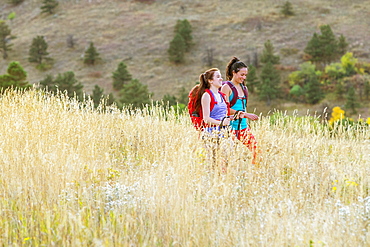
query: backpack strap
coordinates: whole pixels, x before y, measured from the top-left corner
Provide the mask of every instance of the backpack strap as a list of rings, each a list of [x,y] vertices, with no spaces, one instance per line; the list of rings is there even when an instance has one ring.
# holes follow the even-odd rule
[[[248,93],[249,95],[248,88],[243,84],[241,84],[242,89],[246,98],[247,104],[248,102]]]
[[[213,109],[215,104],[217,103],[212,92],[211,93],[210,89],[206,89],[205,92],[207,92],[210,96],[211,100],[210,105],[210,113]]]
[[[231,81],[226,81],[225,84],[226,84],[230,87],[231,91],[232,89],[233,97],[229,103],[230,103],[230,107],[233,107],[231,106],[235,105],[237,98],[238,95],[236,87],[235,87]]]
[[[230,113],[230,103],[226,100],[226,96],[223,92],[219,91],[219,93],[222,97],[222,98],[226,104],[227,108],[227,114],[229,117]]]
[[[226,83],[231,89],[233,93],[233,97],[230,102],[230,107],[234,106],[236,102],[238,97],[238,93],[237,89],[234,84],[230,81],[226,81]],[[245,96],[247,101],[248,101],[248,91],[247,87],[243,84],[241,84],[241,87]]]

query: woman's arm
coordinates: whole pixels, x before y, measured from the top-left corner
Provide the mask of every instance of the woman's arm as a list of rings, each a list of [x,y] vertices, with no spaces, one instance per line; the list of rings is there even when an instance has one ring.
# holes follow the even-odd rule
[[[255,121],[253,120],[257,120],[259,119],[258,115],[252,113],[242,112],[240,115],[240,117],[248,118],[249,119]]]

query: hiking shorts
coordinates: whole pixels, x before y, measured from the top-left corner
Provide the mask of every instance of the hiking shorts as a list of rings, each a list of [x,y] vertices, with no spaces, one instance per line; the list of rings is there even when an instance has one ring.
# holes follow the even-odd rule
[[[241,130],[234,130],[232,131],[233,133],[237,138],[239,140],[251,150],[253,150],[257,149],[257,142],[249,127],[246,128]]]

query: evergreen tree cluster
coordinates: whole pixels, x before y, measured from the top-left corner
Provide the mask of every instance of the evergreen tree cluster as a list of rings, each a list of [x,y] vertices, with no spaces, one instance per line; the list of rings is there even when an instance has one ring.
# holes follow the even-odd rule
[[[183,19],[185,20],[178,20],[175,26],[174,31],[174,37],[172,41],[170,43],[168,51],[170,61],[179,64],[184,62],[185,58],[185,53],[188,52],[193,44],[192,30],[192,26],[191,25],[187,19]]]
[[[58,91],[64,93],[66,93],[70,98],[76,97],[79,99],[83,99],[83,86],[75,77],[75,76],[74,72],[70,71],[69,71],[62,74],[59,73],[55,79],[52,75],[47,75],[44,79],[40,81],[40,87],[52,92],[57,93]]]
[[[344,36],[342,35],[337,39],[334,34],[330,26],[331,25],[323,25],[319,27],[322,34],[314,33],[312,38],[307,44],[306,48],[303,51],[309,55],[312,62],[319,62],[328,63],[333,61],[344,54],[346,52],[348,45]]]
[[[112,93],[108,95],[104,95],[103,89],[96,84],[92,94],[92,98],[96,107],[99,105],[102,100],[107,104],[117,103],[121,107],[125,105],[130,105],[133,107],[141,107],[145,104],[150,103],[151,93],[149,93],[147,86],[140,83],[137,79],[133,79],[124,62],[120,62],[116,71],[114,71],[112,76],[113,80],[113,88],[119,92],[119,98],[116,102]],[[75,77],[74,72],[69,71],[62,74],[60,72],[55,78],[50,74],[40,81],[40,88],[48,90],[55,93],[60,92],[64,93],[69,97],[75,97],[78,99],[83,99],[83,85]],[[26,81],[26,73],[18,62],[12,62],[9,66],[7,74],[0,76],[0,88],[5,89],[10,87],[27,88],[31,86]],[[29,50],[29,62],[37,63],[40,69],[46,60],[51,60],[48,56],[48,44],[43,36],[36,36],[33,40]],[[6,59],[7,53],[10,49],[11,45],[8,41],[13,37],[10,30],[4,21],[0,21],[0,49]],[[99,59],[99,55],[92,41],[90,44],[85,53],[84,64],[93,65]]]
[[[349,103],[345,105],[354,111],[358,104],[351,103],[353,97],[356,93],[367,98],[370,91],[369,81],[365,79],[360,83],[356,82],[355,76],[364,74],[356,60],[347,53],[348,44],[342,34],[337,39],[329,25],[322,25],[319,33],[314,33],[304,50],[312,63],[305,63],[300,66],[300,70],[294,72],[289,76],[290,84],[289,96],[295,101],[312,104],[318,103],[324,98],[326,93],[330,93],[329,88],[334,88],[338,98],[345,98]],[[256,94],[269,105],[277,98],[288,96],[283,94],[281,86],[281,77],[278,69],[280,62],[280,57],[275,54],[273,45],[269,39],[265,44],[260,59],[263,68],[258,70],[259,65],[249,67],[249,73],[247,81],[250,92]],[[95,85],[92,95],[96,107],[102,99],[121,106],[128,105],[139,107],[150,102],[151,94],[148,90],[147,86],[142,84],[129,73],[123,61],[118,64],[117,68],[112,74],[112,85],[118,98],[114,99],[113,94],[105,95],[103,89]],[[174,30],[174,36],[167,51],[171,62],[181,65],[185,60],[185,53],[190,51],[193,44],[192,27],[188,20],[177,20]],[[56,78],[50,75],[40,82],[41,86],[52,91],[66,91],[70,97],[82,97],[83,87],[81,83],[77,81],[72,70],[62,74],[58,74]],[[33,40],[29,50],[29,61],[37,64],[37,68],[43,68],[43,64],[53,59],[48,57],[48,44],[43,36],[37,36]],[[4,21],[0,21],[0,50],[3,54],[5,60],[12,47],[11,41],[15,38]],[[0,80],[2,89],[13,86],[22,88],[29,86],[24,77],[22,80],[14,75],[14,71],[1,76]],[[177,96],[166,94],[161,101],[172,106],[178,104],[185,105],[187,101],[187,91],[183,87]],[[91,41],[85,52],[83,62],[87,65],[95,65],[100,58],[99,53]],[[43,0],[42,12],[52,14],[58,5],[57,0]],[[288,0],[282,7],[281,12],[284,16],[294,15],[292,4]],[[67,46],[72,49],[74,45],[74,37],[70,35],[67,41]],[[13,4],[20,4],[23,0],[8,0]],[[341,56],[341,63],[331,63],[339,58]],[[21,68],[19,63],[11,66]]]

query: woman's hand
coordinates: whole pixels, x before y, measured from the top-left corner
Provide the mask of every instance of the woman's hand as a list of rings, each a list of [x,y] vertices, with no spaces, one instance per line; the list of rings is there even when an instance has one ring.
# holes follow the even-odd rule
[[[242,112],[240,115],[240,117],[248,118],[249,119],[253,121],[257,120],[259,119],[258,115],[251,113]]]
[[[226,118],[224,118],[222,122],[222,126],[229,126],[230,124],[230,118],[228,117]]]

